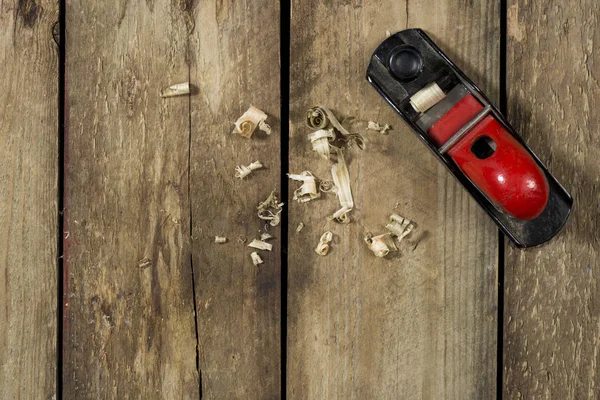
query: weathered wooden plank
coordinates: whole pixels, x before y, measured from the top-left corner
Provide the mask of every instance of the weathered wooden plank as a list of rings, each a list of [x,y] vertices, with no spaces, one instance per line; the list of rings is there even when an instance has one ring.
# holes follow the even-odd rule
[[[200,2],[194,11],[196,22],[190,46],[191,80],[198,88],[198,95],[191,98],[192,126],[191,155],[191,184],[193,243],[193,263],[195,271],[200,355],[199,360],[204,398],[250,398],[271,399],[280,397],[280,227],[268,229],[273,236],[273,252],[259,251],[265,263],[255,268],[250,258],[251,249],[237,242],[238,234],[250,241],[264,232],[265,221],[258,220],[255,207],[275,189],[279,193],[280,186],[279,3],[267,0],[247,2]],[[259,131],[250,140],[232,133],[233,124],[251,104],[264,110],[270,117],[266,120],[274,130],[270,137]],[[248,164],[259,159],[266,167],[241,180],[234,178],[235,167]],[[213,242],[215,234],[229,237],[226,244],[218,245]]]
[[[65,398],[81,399],[94,398],[198,398],[199,378],[196,367],[196,342],[189,232],[188,160],[189,156],[189,97],[160,99],[160,89],[169,84],[187,81],[189,69],[185,60],[190,17],[186,4],[175,1],[158,0],[144,2],[122,1],[116,3],[67,1],[67,48],[65,222],[65,305],[63,386]]]
[[[509,246],[506,254],[505,330],[504,340],[505,398],[550,398],[571,399],[598,398],[600,391],[600,375],[598,367],[600,348],[600,297],[597,272],[600,248],[599,177],[600,140],[596,133],[600,118],[596,111],[600,97],[598,53],[593,49],[600,44],[598,25],[600,3],[593,1],[560,2],[556,1],[510,1],[508,11],[508,47],[507,56],[508,112],[510,120],[553,173],[574,197],[573,213],[564,230],[557,238],[537,249],[519,250]]]
[[[344,1],[321,2],[315,1],[292,1],[291,119],[290,170],[296,173],[309,169],[321,179],[330,179],[330,165],[310,151],[304,119],[307,108],[321,103],[334,109],[340,117],[354,116],[363,121],[373,120],[394,125],[394,130],[387,136],[366,132],[370,144],[366,151],[351,150],[349,166],[356,207],[349,226],[327,222],[325,217],[339,207],[334,195],[310,204],[290,204],[288,351],[288,395],[292,398],[491,398],[495,397],[497,314],[497,230],[487,216],[424,147],[363,78],[372,51],[385,37],[386,30],[393,32],[409,27],[423,27],[460,66],[493,97],[497,99],[499,76],[499,2],[382,1],[378,2]],[[361,240],[366,232],[380,233],[392,211],[416,221],[419,229],[402,244],[400,254],[388,259],[376,259]],[[331,229],[336,236],[330,254],[320,258],[313,251],[322,232]],[[307,225],[298,235],[292,229],[301,221]]]
[[[51,398],[56,392],[57,279],[57,226],[58,107],[57,98],[58,76],[58,52],[51,33],[52,26],[58,20],[58,1],[0,1],[0,61],[2,78],[0,82],[0,181],[0,306],[0,399],[32,398]]]

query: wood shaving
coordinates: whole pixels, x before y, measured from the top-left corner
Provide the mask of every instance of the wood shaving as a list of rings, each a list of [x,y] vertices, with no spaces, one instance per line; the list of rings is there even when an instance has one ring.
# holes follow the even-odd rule
[[[262,259],[257,252],[253,252],[250,254],[254,265],[256,266],[263,263],[263,261]]]
[[[368,247],[376,256],[381,258],[386,256],[392,251],[396,251],[398,250],[390,233],[386,233],[373,237],[367,235],[364,239]]]
[[[261,250],[266,250],[271,251],[272,249],[272,244],[263,241],[261,240],[255,239],[247,246],[250,247],[255,248]]]
[[[304,227],[305,226],[303,222],[300,222],[297,227],[296,230],[297,235]]]
[[[219,236],[215,236],[215,240],[214,242],[218,244],[222,244],[227,242],[227,238],[225,237]]]
[[[258,125],[259,129],[260,130],[264,132],[268,135],[270,135],[272,132],[270,125],[268,125],[265,121],[261,121]]]
[[[277,226],[280,222],[280,216],[284,203],[279,201],[275,195],[275,191],[272,191],[266,200],[260,203],[257,208],[258,212],[258,216],[260,219],[268,221],[271,226]]]
[[[315,247],[315,252],[320,255],[323,256],[327,255],[329,250],[329,243],[333,240],[333,236],[332,232],[328,231],[322,235],[316,248]]]
[[[361,149],[365,149],[365,141],[361,134],[350,133],[328,108],[323,106],[316,106],[309,109],[307,112],[306,124],[312,129],[318,130],[326,130],[330,127],[340,134],[339,140],[345,143],[346,148],[356,144]],[[325,153],[323,149],[320,149],[319,154],[325,158],[323,154]],[[337,137],[327,139],[331,142],[335,141]],[[315,149],[313,138],[310,139],[313,144],[313,149]]]
[[[190,94],[190,87],[189,82],[187,82],[183,83],[175,84],[161,90],[160,96],[163,98],[171,97]]]
[[[243,235],[238,235],[237,238],[237,242],[240,244],[245,244],[247,240],[247,238]]]
[[[401,241],[405,237],[412,231],[414,227],[414,223],[406,218],[402,217],[397,214],[392,214],[390,217],[390,222],[386,226],[390,233],[395,236],[398,241]]]
[[[373,237],[367,235],[364,239],[371,251],[378,257],[385,257],[390,251],[399,251],[394,240],[395,239],[399,242],[411,232],[414,227],[414,223],[411,221],[396,214],[391,214],[389,223],[386,224],[386,228],[389,232]]]
[[[266,233],[262,233],[261,236],[260,240],[263,241],[270,239],[271,239],[274,237],[268,233],[264,232]]]
[[[256,161],[254,162],[253,162],[247,166],[236,166],[236,170],[235,175],[236,178],[242,179],[249,175],[252,171],[263,168],[264,167],[260,161]]]
[[[389,124],[382,125],[378,123],[373,121],[369,121],[368,123],[367,130],[371,130],[379,132],[381,134],[387,134],[389,130],[393,129],[392,128]]]
[[[307,117],[306,121],[308,126],[312,129],[325,129],[329,124],[327,114],[325,110],[327,108],[323,107],[316,106],[311,108],[307,111]]]
[[[310,171],[305,171],[300,174],[287,174],[289,178],[295,181],[299,181],[303,183],[299,188],[295,190],[293,196],[293,200],[303,203],[319,198],[320,194],[317,189],[316,179]]]
[[[333,182],[333,181],[326,180],[319,182],[319,190],[322,192],[335,192],[335,186]]]
[[[311,133],[308,137],[312,145],[313,150],[319,154],[321,158],[326,159],[330,158],[330,141],[335,139],[335,134],[333,133],[333,129],[322,129]]]
[[[341,223],[349,223],[350,221],[348,215],[349,212],[352,211],[352,208],[345,206],[344,206],[337,211],[329,218],[335,220]]]
[[[251,138],[253,134],[257,127],[262,131],[267,134],[271,134],[271,129],[269,125],[265,123],[267,116],[263,111],[251,105],[250,107],[235,123],[235,127],[232,133],[236,133],[246,138]]]
[[[355,119],[352,117],[348,117],[341,123],[333,113],[326,107],[320,106],[309,108],[306,115],[306,122],[309,128],[317,130],[309,135],[313,150],[319,154],[322,158],[330,160],[332,148],[337,154],[337,163],[333,165],[331,171],[333,179],[333,183],[328,182],[319,184],[320,192],[325,192],[334,191],[337,195],[340,202],[340,209],[335,212],[330,218],[342,223],[350,223],[349,213],[354,208],[354,204],[351,191],[349,174],[343,154],[344,149],[355,144],[362,150],[365,146],[364,138],[360,134],[350,133],[344,124]],[[313,193],[318,193],[316,186]]]
[[[347,167],[342,150],[337,150],[338,156],[338,162],[332,166],[331,172],[336,191],[340,204],[341,208],[333,214],[331,218],[341,223],[349,223],[350,221],[348,214],[354,208],[354,204],[350,184],[350,179]]]
[[[424,112],[440,101],[445,98],[446,95],[436,82],[432,82],[426,86],[413,95],[410,99],[410,103],[414,109],[418,112]]]

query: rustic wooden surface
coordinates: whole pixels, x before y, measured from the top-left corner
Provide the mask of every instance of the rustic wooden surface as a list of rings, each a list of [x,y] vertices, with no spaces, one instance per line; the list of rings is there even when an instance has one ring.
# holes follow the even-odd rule
[[[199,398],[200,381],[196,367],[197,343],[195,329],[190,243],[189,158],[189,97],[161,99],[158,94],[163,86],[189,80],[186,53],[190,14],[185,3],[163,0],[142,2],[120,1],[117,7],[111,2],[81,2],[68,0],[67,5],[65,236],[65,266],[63,395],[65,399],[114,398]]]
[[[281,248],[281,227],[272,228],[274,252],[260,252],[266,263],[254,268],[248,248],[236,241],[240,234],[250,241],[266,229],[254,214],[256,205],[274,189],[280,194],[280,115],[279,4],[271,1],[241,3],[182,0],[119,1],[114,3],[67,1],[67,34],[64,226],[65,276],[62,383],[63,398],[281,398],[280,323],[288,318],[287,395],[291,398],[493,398],[496,394],[498,240],[496,227],[364,80],[368,58],[386,33],[410,27],[422,27],[493,99],[499,98],[500,2],[383,1],[379,2],[292,0],[291,28],[290,172],[313,171],[320,179],[330,179],[330,164],[311,152],[303,117],[309,106],[329,105],[338,116],[391,123],[395,129],[386,136],[367,131],[368,149],[349,151],[348,158],[356,209],[348,226],[325,220],[339,205],[333,194],[309,204],[292,203],[295,181],[281,197],[289,204],[289,250]],[[598,294],[599,180],[596,104],[600,89],[594,47],[600,38],[597,19],[600,6],[589,0],[570,3],[512,0],[508,2],[507,75],[508,117],[548,167],[575,197],[574,212],[564,231],[552,242],[529,251],[505,247],[504,398],[595,398],[600,395]],[[4,161],[0,174],[0,344],[0,398],[51,398],[57,397],[57,339],[58,56],[51,32],[58,15],[58,2],[45,0],[0,1],[0,158]],[[417,228],[392,258],[376,259],[361,241],[365,233],[380,233],[392,211],[416,221]],[[251,141],[230,133],[234,122],[251,104],[267,111],[274,134],[267,137],[259,131]],[[161,87],[190,80],[194,86],[192,97],[160,99]],[[289,260],[288,314],[281,316],[281,255]],[[266,167],[242,181],[233,178],[234,167],[259,159]],[[326,229],[335,233],[330,255],[321,258],[312,251]],[[228,236],[228,244],[214,245],[214,235]],[[307,226],[296,235],[299,221]]]
[[[320,159],[310,150],[304,118],[308,107],[320,104],[331,107],[340,118],[350,116],[394,125],[391,134],[365,133],[369,141],[367,151],[352,150],[349,154],[349,168],[356,207],[349,226],[326,221],[326,216],[340,207],[333,194],[309,204],[290,204],[287,389],[290,399],[362,398],[494,398],[496,391],[497,281],[497,231],[493,223],[363,78],[372,51],[385,37],[386,31],[394,32],[409,27],[421,27],[494,99],[498,98],[500,2],[400,2],[391,0],[374,3],[355,1],[292,1],[291,52],[290,171],[296,174],[308,169],[321,179],[330,179],[330,163]],[[361,240],[366,232],[380,233],[392,211],[416,221],[418,228],[400,247],[401,252],[388,259],[376,259]],[[321,234],[329,229],[335,234],[330,255],[321,258],[313,251]],[[294,228],[301,221],[307,226],[297,235]],[[291,181],[289,199],[296,185]]]
[[[600,5],[593,1],[580,1],[565,3],[554,1],[509,1],[507,71],[509,118],[557,178],[574,197],[573,213],[564,230],[557,238],[539,248],[522,251],[508,246],[506,258],[505,325],[504,347],[505,377],[505,398],[591,399],[600,397],[600,375],[598,365],[600,354],[600,318],[597,311],[600,306],[599,279],[600,224],[598,202],[600,193],[599,178],[600,141],[597,134],[600,117],[597,112],[600,91],[597,47],[600,43],[598,24]]]
[[[281,388],[280,321],[281,237],[279,227],[267,229],[272,236],[273,251],[258,251],[265,263],[255,268],[249,255],[253,250],[245,245],[265,231],[265,222],[257,218],[256,207],[273,189],[280,195],[279,3],[274,1],[230,2],[200,2],[194,10],[196,21],[189,48],[191,64],[190,78],[199,93],[191,98],[191,207],[193,247],[200,357],[199,362],[204,399],[280,399]],[[232,133],[233,124],[252,104],[266,112],[273,132],[269,137],[258,130],[250,140]],[[259,159],[265,167],[242,180],[234,178],[235,167],[248,164]],[[228,243],[220,245],[214,243],[215,235],[227,236]],[[248,239],[244,245],[237,242],[239,234]]]
[[[29,398],[50,399],[56,392],[57,276],[57,221],[58,111],[57,107],[58,57],[57,47],[52,38],[51,29],[58,16],[58,1],[0,1],[0,61],[2,77],[0,81],[0,183],[0,299],[0,399]]]

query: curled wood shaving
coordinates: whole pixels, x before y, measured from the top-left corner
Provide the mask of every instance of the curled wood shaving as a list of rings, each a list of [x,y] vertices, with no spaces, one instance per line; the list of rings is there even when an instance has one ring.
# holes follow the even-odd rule
[[[328,231],[322,235],[316,248],[315,247],[315,252],[320,255],[323,256],[327,255],[327,254],[329,250],[329,243],[333,240],[333,236],[332,232]]]
[[[389,124],[382,125],[378,123],[373,121],[369,121],[368,123],[367,130],[371,130],[379,132],[381,134],[387,134],[389,130],[393,129],[392,128]]]
[[[333,133],[333,129],[322,129],[309,134],[308,137],[312,145],[313,151],[317,152],[323,159],[330,159],[330,141],[335,139],[335,134]]]
[[[253,106],[249,106],[251,107],[235,122],[235,127],[232,133],[236,133],[246,138],[251,138],[253,134],[257,127],[261,130],[267,134],[271,134],[271,129],[269,125],[265,123],[267,116],[263,111]]]
[[[440,101],[445,98],[446,95],[436,82],[432,82],[426,86],[413,95],[410,99],[410,103],[414,109],[418,112],[424,112]]]
[[[303,203],[308,202],[315,199],[320,197],[320,194],[317,189],[316,179],[310,171],[305,171],[300,174],[287,174],[289,178],[295,181],[299,181],[304,183],[300,187],[294,191],[293,200]]]
[[[345,146],[349,147],[355,144],[361,149],[365,149],[365,143],[364,139],[360,134],[350,133],[328,108],[323,106],[316,106],[309,109],[307,112],[306,124],[312,129],[319,130],[324,130],[330,127],[332,128],[341,135],[340,140],[345,143]],[[332,143],[336,138],[328,140]],[[318,153],[324,158],[322,151]]]
[[[250,254],[254,265],[256,266],[263,263],[263,261],[262,259],[257,252],[253,252]]]
[[[329,124],[328,117],[324,107],[315,106],[311,108],[307,111],[307,125],[312,129],[325,129]]]
[[[300,222],[297,227],[296,230],[297,235],[304,227],[304,223],[302,222]]]
[[[236,178],[242,179],[247,176],[253,171],[264,167],[260,161],[257,161],[253,162],[247,166],[236,166],[236,170],[235,175]]]
[[[397,214],[393,214],[390,216],[390,220],[386,227],[390,232],[390,233],[396,237],[399,242],[405,237],[412,231],[414,227],[414,223],[406,218],[402,217]]]
[[[335,192],[335,186],[333,182],[333,181],[326,180],[319,182],[319,190],[322,192]]]
[[[215,243],[220,244],[226,243],[228,238],[220,236],[215,236]]]
[[[278,201],[274,191],[272,191],[266,200],[260,203],[257,207],[258,212],[258,216],[260,219],[268,221],[271,226],[277,226],[280,222],[280,216],[284,203]]]
[[[367,244],[368,248],[378,257],[384,257],[389,254],[389,252],[398,250],[390,233],[386,233],[373,237],[367,235],[364,240]]]
[[[261,236],[260,240],[263,241],[270,239],[274,238],[273,237],[273,236],[266,232],[264,233],[262,233]]]
[[[270,125],[263,121],[261,121],[258,126],[260,130],[264,132],[268,135],[270,135],[272,132]]]
[[[190,92],[190,87],[189,82],[187,82],[183,83],[175,84],[161,90],[160,96],[163,98],[171,97],[189,94]]]
[[[334,184],[336,188],[336,193],[340,203],[341,208],[333,214],[331,218],[341,223],[349,223],[350,221],[348,214],[354,207],[354,204],[350,184],[350,179],[346,163],[344,158],[343,151],[338,149],[337,151],[338,159],[337,164],[333,164],[331,171]]]
[[[261,240],[255,239],[247,246],[250,247],[255,248],[261,250],[266,250],[271,251],[272,249],[272,244],[263,241]]]
[[[397,214],[391,214],[389,223],[386,226],[389,232],[373,237],[367,235],[364,239],[371,251],[378,257],[385,257],[389,252],[398,250],[394,238],[399,242],[411,232],[414,227],[414,223],[407,219],[402,217]]]
[[[341,223],[349,223],[350,221],[348,215],[349,212],[352,211],[352,208],[345,206],[343,206],[343,207],[337,210],[330,218],[335,220]]]
[[[237,238],[237,242],[240,244],[245,244],[247,240],[245,236],[243,235],[238,235]]]

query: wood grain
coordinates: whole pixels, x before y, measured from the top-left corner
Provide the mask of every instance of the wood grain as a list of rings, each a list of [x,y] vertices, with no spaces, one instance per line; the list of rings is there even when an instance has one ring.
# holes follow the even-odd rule
[[[58,49],[52,39],[51,30],[58,17],[58,1],[0,1],[0,62],[2,74],[0,81],[0,180],[0,305],[0,399],[51,398],[56,392],[57,277],[57,226],[58,106],[57,99],[58,77]]]
[[[309,204],[290,204],[289,266],[288,363],[287,387],[290,398],[396,399],[401,398],[495,398],[496,388],[497,282],[497,231],[493,223],[363,78],[372,52],[385,37],[385,31],[393,32],[409,27],[422,27],[493,99],[497,98],[499,77],[499,2],[380,1],[375,4],[361,1],[292,1],[291,40],[291,104],[290,171],[296,173],[309,169],[321,179],[330,179],[330,164],[320,159],[310,150],[304,118],[308,107],[323,103],[342,117],[353,116],[363,121],[371,120],[392,124],[394,129],[387,137],[373,132],[365,134],[369,140],[367,151],[350,151],[349,168],[356,207],[350,225],[338,225],[325,219],[340,206],[333,195]],[[380,233],[392,211],[416,221],[418,228],[401,246],[400,253],[388,259],[376,259],[361,240],[366,232]],[[335,236],[330,254],[320,258],[313,250],[321,234],[330,229]],[[298,235],[293,230],[300,221],[307,225]]]
[[[249,2],[200,2],[194,10],[195,29],[190,42],[191,80],[198,88],[198,95],[191,98],[191,186],[193,247],[200,357],[199,363],[202,379],[202,396],[207,399],[273,399],[281,397],[280,379],[280,278],[281,227],[267,229],[273,236],[273,252],[259,251],[264,263],[256,268],[252,263],[248,243],[265,231],[265,222],[257,218],[256,207],[274,189],[280,196],[279,2],[262,0]],[[258,131],[250,140],[232,133],[234,123],[251,104],[267,112],[273,132],[270,137]],[[234,178],[235,166],[246,165],[259,159],[265,166],[243,180]],[[213,242],[216,235],[227,236],[228,242],[219,246]],[[245,244],[238,243],[239,234],[248,239]]]
[[[199,378],[196,367],[196,341],[190,246],[188,167],[189,157],[189,100],[187,96],[165,99],[158,97],[162,87],[188,80],[189,69],[186,60],[187,37],[190,27],[190,15],[185,2],[161,0],[141,2],[81,2],[68,0],[67,11],[65,233],[64,363],[63,382],[64,399],[106,398],[183,399],[199,397]]]
[[[58,20],[58,1],[5,1],[0,3],[0,64],[3,70],[0,85],[0,157],[2,164],[0,171],[0,295],[0,398],[7,399],[49,398],[56,394],[56,351],[58,259],[57,255],[58,209],[57,169],[58,163],[58,50],[52,39],[52,25]]]
[[[579,1],[564,3],[553,1],[510,1],[508,11],[508,47],[507,58],[508,110],[509,118],[549,169],[574,197],[573,212],[563,232],[556,238],[543,246],[530,250],[507,249],[506,262],[504,392],[506,398],[534,398],[571,399],[598,398],[600,394],[600,374],[598,366],[600,354],[600,297],[598,276],[600,243],[600,214],[598,209],[600,168],[597,161],[600,155],[597,131],[600,117],[596,111],[600,96],[600,59],[595,49],[600,43],[598,24],[600,5],[593,1]]]

